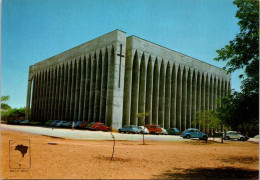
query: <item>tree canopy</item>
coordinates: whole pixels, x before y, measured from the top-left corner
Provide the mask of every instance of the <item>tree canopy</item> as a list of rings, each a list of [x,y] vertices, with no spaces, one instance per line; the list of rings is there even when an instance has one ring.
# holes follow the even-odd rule
[[[217,110],[219,118],[227,125],[234,129],[238,129],[241,131],[251,131],[251,134],[258,134],[258,125],[259,121],[258,117],[259,105],[258,99],[259,101],[259,1],[255,0],[236,0],[232,3],[237,6],[238,10],[237,11],[236,16],[239,20],[238,24],[240,28],[240,32],[236,35],[235,39],[230,41],[228,45],[221,49],[217,50],[218,56],[213,60],[220,61],[226,61],[227,63],[225,67],[229,72],[233,72],[238,69],[243,69],[245,73],[238,76],[243,79],[241,86],[241,92],[234,91],[230,92],[230,96],[224,98],[222,102],[222,106]]]
[[[11,96],[1,96],[1,110],[7,110],[11,108],[6,102],[5,104],[5,102],[9,101],[10,97]]]

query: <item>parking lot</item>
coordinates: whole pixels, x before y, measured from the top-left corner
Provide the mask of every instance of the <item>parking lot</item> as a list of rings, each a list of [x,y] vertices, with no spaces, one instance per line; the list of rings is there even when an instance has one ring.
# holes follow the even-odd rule
[[[16,130],[30,133],[39,134],[49,136],[77,139],[86,140],[113,140],[111,135],[110,132],[95,131],[83,130],[74,129],[74,130],[71,129],[59,128],[44,126],[33,126],[15,125],[11,125],[3,124],[2,123],[1,128],[13,130]],[[182,137],[174,135],[145,135],[145,139],[151,141],[181,141],[185,140]],[[113,132],[113,136],[114,135],[116,140],[123,140],[138,141],[142,141],[144,135],[140,134],[125,134],[121,133]]]

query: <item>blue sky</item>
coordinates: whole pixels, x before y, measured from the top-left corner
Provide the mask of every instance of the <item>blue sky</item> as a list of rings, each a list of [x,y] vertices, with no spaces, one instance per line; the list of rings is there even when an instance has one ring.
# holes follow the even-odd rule
[[[12,107],[22,107],[26,105],[28,73],[29,66],[107,33],[116,29],[127,32],[127,36],[135,35],[147,40],[206,62],[221,68],[225,65],[225,62],[216,62],[212,60],[217,56],[216,50],[225,46],[228,42],[234,38],[239,29],[235,15],[237,8],[233,5],[231,0],[133,0],[129,1],[125,0],[2,0],[1,59],[1,95],[10,95],[11,97],[9,104]],[[232,73],[231,87],[240,91],[241,80],[237,77],[241,71]]]

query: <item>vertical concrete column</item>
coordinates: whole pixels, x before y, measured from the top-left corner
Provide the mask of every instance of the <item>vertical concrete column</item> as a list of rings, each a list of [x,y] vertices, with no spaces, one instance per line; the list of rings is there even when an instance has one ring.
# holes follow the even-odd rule
[[[182,102],[182,83],[183,71],[181,67],[179,66],[177,73],[177,89],[176,110],[176,127],[180,130],[182,129],[181,122],[181,118]]]
[[[42,72],[42,78],[41,91],[40,108],[40,112],[39,116],[40,115],[39,119],[42,123],[44,121],[43,117],[44,111],[44,107],[45,93],[45,76],[46,74],[44,69]]]
[[[27,119],[29,118],[30,108],[31,94],[32,77],[32,73],[31,70],[32,66],[30,66],[29,69],[28,85],[27,88],[27,96],[26,107],[26,111],[25,118]]]
[[[34,90],[35,94],[34,108],[33,111],[33,120],[36,121],[37,121],[38,104],[39,97],[38,93],[39,95],[39,87],[38,89],[39,85],[39,76],[38,74],[40,73],[36,72],[34,73],[35,75],[34,74],[35,80],[35,85],[34,83],[35,88],[35,92]]]
[[[146,74],[147,74],[146,79],[146,98],[145,111],[149,113],[149,117],[148,115],[145,119],[145,124],[151,124],[152,122],[152,99],[153,95],[152,97],[153,87],[153,67],[152,58],[150,54],[148,61],[147,67],[147,71]]]
[[[115,45],[116,49],[115,58],[114,80],[115,78],[113,89],[114,87],[113,94],[113,105],[112,124],[112,128],[117,129],[122,127],[123,106],[123,102],[124,84],[124,79],[125,63],[125,59],[126,39],[126,33],[119,31],[118,30],[116,36],[117,42]]]
[[[223,83],[222,86],[223,84],[222,91],[222,98],[226,97],[225,96],[226,87],[226,83],[225,79],[223,79]]]
[[[201,89],[201,109],[202,111],[206,110],[206,89],[207,75],[206,73],[202,73]],[[203,122],[201,125],[200,123],[200,128],[203,128],[203,131],[205,131],[205,126]]]
[[[43,81],[42,83],[43,75],[42,71],[39,71],[39,95],[38,102],[37,107],[38,105],[37,112],[37,121],[39,122],[41,118],[41,111],[42,97],[42,89]]]
[[[106,120],[105,124],[108,126],[110,126],[112,125],[113,117],[113,90],[114,86],[115,62],[115,51],[114,46],[110,47],[106,47],[108,48],[108,78],[107,91],[106,114]]]
[[[214,88],[214,79],[213,75],[211,75],[210,88],[210,110],[213,111],[214,109],[213,100],[214,102],[213,98],[214,100],[214,94],[213,96]]]
[[[70,106],[71,94],[71,90],[72,74],[72,63],[70,60],[68,63],[67,75],[68,79],[67,81],[67,85],[66,89],[67,87],[66,100],[66,105],[65,116],[65,120],[68,121],[70,120]]]
[[[35,107],[36,95],[36,76],[34,73],[32,80],[32,86],[33,86],[32,90],[31,94],[32,93],[31,109],[31,115],[29,117],[31,120],[32,121],[36,120],[35,119],[34,115],[35,111]]]
[[[138,109],[138,113],[142,113],[145,112],[145,101],[146,85],[146,64],[144,52],[141,59],[140,68],[140,70],[139,75],[140,73],[139,80],[139,94]],[[145,125],[145,118],[138,118],[138,125],[143,125],[141,126]]]
[[[209,110],[209,93],[210,79],[210,75],[208,74],[206,75],[205,88],[205,110]]]
[[[96,52],[95,52],[92,63],[91,72],[90,90],[90,96],[89,107],[88,120],[89,122],[93,122],[94,120],[94,112],[95,96],[96,79],[97,65],[97,59]]]
[[[92,64],[91,56],[90,54],[86,62],[86,78],[84,96],[84,103],[83,118],[83,122],[88,121],[89,109],[90,89],[91,74],[91,70]]]
[[[186,128],[186,121],[187,105],[187,83],[188,69],[184,67],[183,73],[182,84],[182,99],[181,114],[181,128],[182,126],[181,130],[185,130]]]
[[[94,111],[94,121],[97,122],[99,121],[100,109],[100,103],[101,89],[102,67],[102,52],[100,49],[99,56],[97,63],[97,72],[95,92],[95,96]]]
[[[85,93],[84,95],[85,90],[84,87],[85,89],[86,75],[86,60],[85,56],[81,56],[82,61],[81,62],[81,72],[80,77],[81,75],[80,86],[80,90],[79,105],[79,110],[78,121],[83,121],[83,117],[84,105],[84,99]]]
[[[68,75],[68,62],[67,62],[65,63],[64,64],[64,69],[63,73],[64,71],[63,76],[64,78],[63,79],[62,94],[62,101],[61,114],[61,118],[62,120],[66,120],[66,109],[67,95],[67,91]]]
[[[158,117],[158,124],[162,127],[164,127],[164,116],[165,100],[165,72],[164,61],[163,58],[160,66],[160,67],[159,90],[159,100]]]
[[[130,124],[133,125],[137,125],[137,121],[138,107],[138,103],[139,85],[139,63],[141,59],[139,57],[137,52],[136,50],[134,57],[132,69],[132,81],[131,98],[131,105],[130,120]]]
[[[124,88],[123,111],[123,125],[128,125],[130,124],[130,120],[131,102],[131,98],[132,80],[132,67],[134,56],[133,56],[135,52],[132,52],[132,50],[127,48],[130,46],[130,45],[128,41],[127,42],[126,56],[125,61],[126,59],[125,66],[125,71]]]
[[[55,66],[53,66],[52,71],[52,77],[53,81],[52,83],[52,87],[51,92],[52,90],[51,101],[51,111],[50,118],[51,120],[55,120],[54,118],[55,102],[55,93],[56,85],[57,77],[56,79],[57,73],[56,75],[57,67]]]
[[[214,91],[215,97],[215,102],[214,105],[216,110],[218,106],[218,78],[216,75],[215,80],[215,93]]]
[[[62,118],[62,103],[63,93],[62,95],[63,91],[63,83],[64,79],[63,81],[64,77],[64,64],[62,64],[64,63],[60,64],[60,78],[59,76],[60,81],[59,86],[59,90],[58,95],[59,93],[58,106],[58,119],[65,120],[63,119]]]
[[[197,81],[197,73],[194,69],[192,79],[192,107],[191,118],[192,124],[191,122],[192,127],[196,128],[197,126],[196,119],[197,103],[196,104],[197,100],[197,84],[198,86]]]
[[[49,91],[50,77],[50,69],[49,67],[46,71],[46,77],[45,82],[46,80],[45,87],[46,87],[45,90],[45,98],[44,113],[44,121],[45,123],[48,119],[48,107],[49,103],[48,98],[49,100],[49,95],[50,89]]]
[[[59,95],[60,85],[61,69],[61,65],[57,65],[57,74],[56,78],[57,80],[55,92],[55,103],[54,118],[60,120],[58,116],[59,104]]]
[[[50,119],[51,117],[51,107],[52,109],[51,105],[52,106],[51,102],[52,96],[52,85],[53,85],[52,81],[53,83],[52,70],[53,72],[52,67],[50,67],[49,70],[49,78],[48,82],[49,80],[48,87],[48,92],[49,90],[48,95],[48,100],[47,98],[48,103],[47,110],[46,108],[47,114],[47,120],[52,120]]]
[[[101,94],[100,111],[100,122],[101,122],[105,123],[106,113],[106,104],[107,92],[107,88],[108,72],[108,52],[106,47],[105,52],[101,53],[105,55],[103,56],[102,57],[103,62],[102,65],[102,77]]]
[[[167,63],[166,72],[165,89],[165,103],[164,120],[164,127],[165,129],[169,129],[170,127],[170,116],[171,94],[171,67],[169,62]]]
[[[177,75],[178,71],[176,69],[176,65],[174,64],[172,69],[171,84],[171,105],[170,110],[171,108],[170,113],[170,127],[177,127],[176,124],[176,107],[177,97],[176,99],[177,93],[177,77],[178,77]]]
[[[222,80],[223,79],[219,78],[218,85],[218,107],[221,107],[221,97],[222,99],[221,94],[222,84]]]
[[[77,67],[76,60],[75,58],[72,62],[72,73],[71,77],[72,75],[71,84],[71,90],[70,105],[70,110],[69,121],[75,120],[74,119],[74,113],[75,103],[75,99],[76,83],[76,69]]]
[[[217,87],[216,86],[217,84],[216,79],[216,75],[213,79],[214,86],[213,87],[213,93],[212,91],[213,97],[213,110],[216,110],[216,91]]]
[[[198,72],[197,81],[197,87],[196,102],[196,109],[195,116],[196,116],[198,111],[201,111],[201,101],[202,103],[201,99],[201,95],[202,85],[201,87],[202,83],[202,73],[200,72]],[[200,125],[196,120],[196,124],[200,131]]]
[[[76,121],[78,120],[79,110],[79,106],[80,102],[79,104],[80,90],[81,74],[81,58],[79,57],[76,61],[76,77],[75,81],[76,79],[75,96],[75,101],[74,112],[74,116],[73,120]]]
[[[192,94],[193,96],[192,91],[192,77],[193,73],[191,72],[194,70],[190,69],[189,69],[187,81],[187,105],[186,120],[186,128],[191,128],[191,120],[192,104]]]
[[[231,87],[231,83],[229,79],[228,84],[228,93],[230,96]]]
[[[158,124],[158,108],[159,102],[158,104],[159,98],[159,63],[157,58],[156,58],[154,66],[153,79],[153,91],[152,108],[152,123],[154,124]]]

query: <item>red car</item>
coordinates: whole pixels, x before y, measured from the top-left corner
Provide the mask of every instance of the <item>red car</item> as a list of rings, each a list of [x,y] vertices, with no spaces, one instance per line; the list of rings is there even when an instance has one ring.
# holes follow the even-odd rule
[[[80,128],[85,128],[89,123],[90,122],[86,122],[82,123],[79,127]]]
[[[102,123],[98,122],[95,123],[90,126],[90,129],[98,131],[100,130],[103,131],[109,131],[109,127]]]

